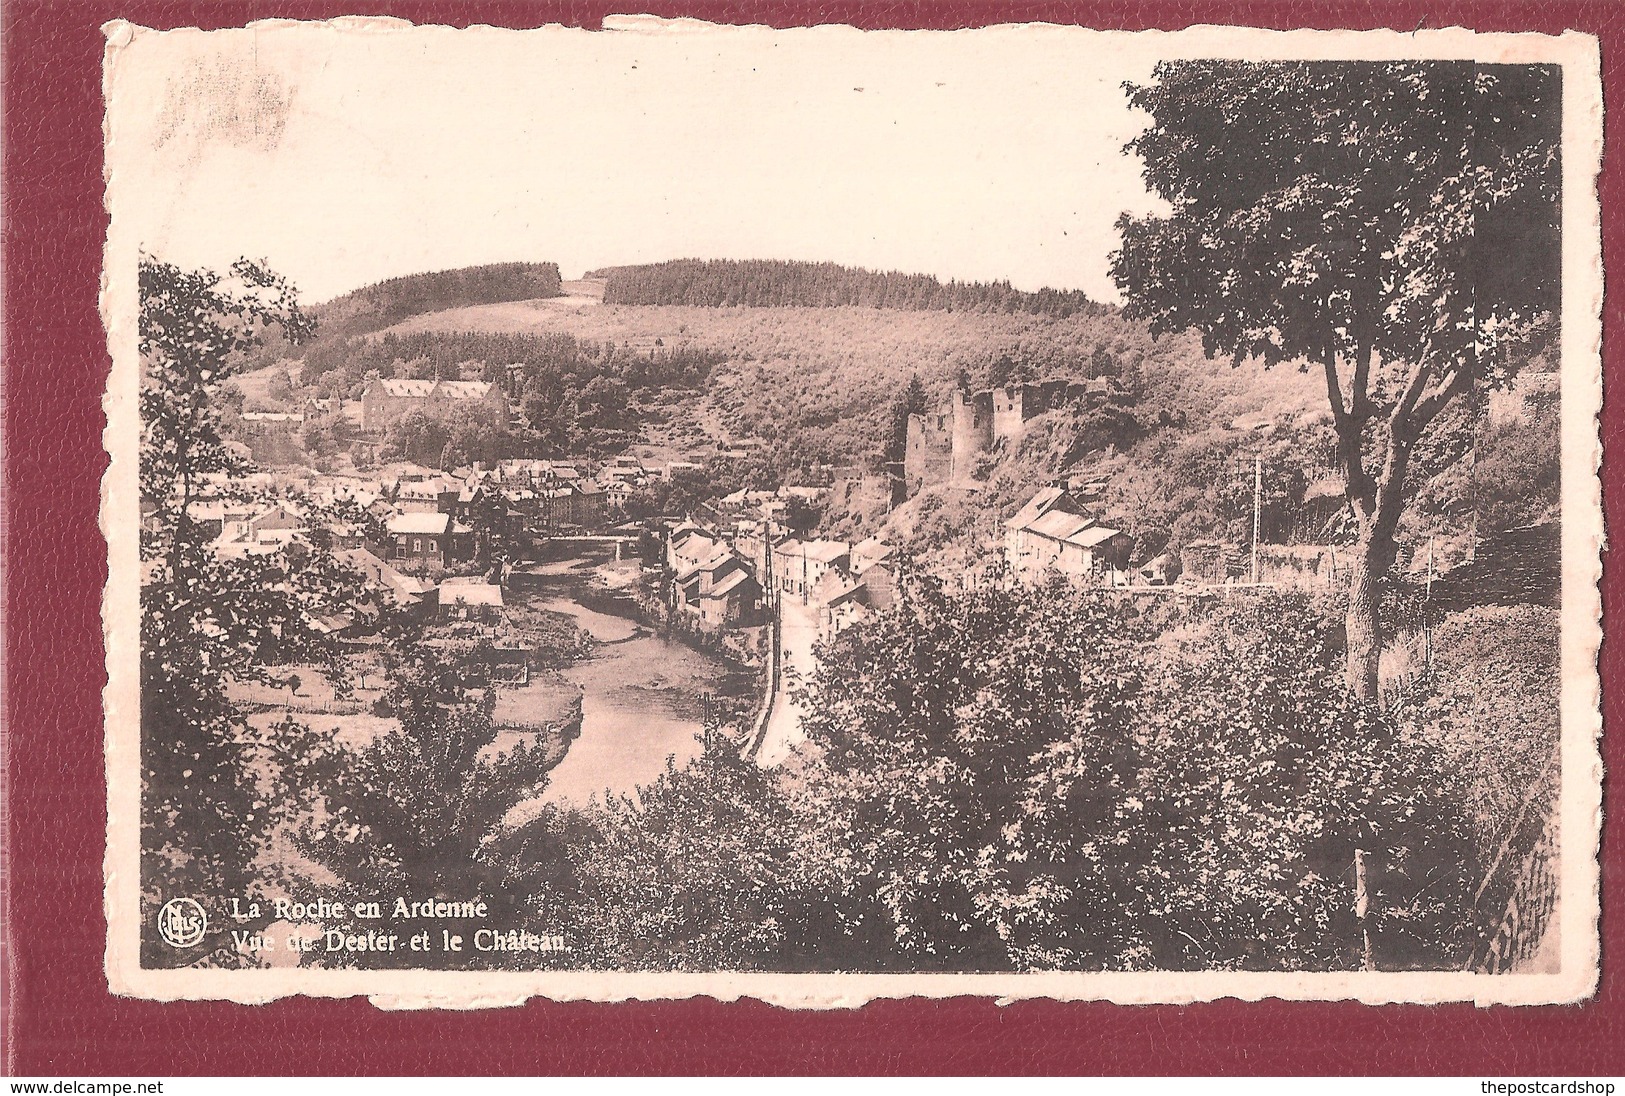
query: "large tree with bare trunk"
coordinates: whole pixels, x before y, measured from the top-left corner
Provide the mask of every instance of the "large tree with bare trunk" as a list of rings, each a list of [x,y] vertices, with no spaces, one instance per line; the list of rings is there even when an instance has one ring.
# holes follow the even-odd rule
[[[1120,219],[1123,241],[1111,268],[1133,314],[1149,319],[1156,333],[1198,329],[1208,353],[1323,370],[1347,497],[1357,531],[1347,613],[1349,686],[1360,696],[1375,696],[1382,637],[1379,584],[1394,563],[1398,522],[1415,487],[1414,454],[1443,411],[1474,393],[1507,382],[1512,349],[1559,306],[1561,73],[1552,66],[1488,66],[1465,62],[1249,62],[1202,60],[1161,62],[1148,84],[1127,86],[1131,105],[1150,114],[1151,125],[1127,147],[1143,159],[1146,183],[1170,207],[1166,213]]]

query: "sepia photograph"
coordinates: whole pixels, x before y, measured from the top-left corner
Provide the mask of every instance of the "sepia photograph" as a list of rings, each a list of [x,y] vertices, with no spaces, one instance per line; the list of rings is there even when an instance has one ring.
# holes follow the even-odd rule
[[[1220,997],[1543,1004],[1586,999],[1598,983],[1601,267],[1596,186],[1603,123],[1596,40],[1581,34],[1118,32],[1030,24],[954,32],[744,27],[614,16],[601,31],[430,27],[374,18],[161,32],[118,21],[104,27],[108,235],[101,305],[114,367],[106,393],[108,976],[115,993],[162,999],[365,995],[390,1008],[713,995],[823,1008],[905,996],[1191,1001]]]

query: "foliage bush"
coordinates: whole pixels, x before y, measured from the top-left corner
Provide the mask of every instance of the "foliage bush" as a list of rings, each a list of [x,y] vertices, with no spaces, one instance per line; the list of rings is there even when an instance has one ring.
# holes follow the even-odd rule
[[[806,690],[807,751],[784,773],[765,773],[714,747],[700,763],[672,771],[638,797],[571,815],[563,839],[570,848],[572,888],[555,915],[576,928],[594,960],[641,969],[962,970],[1113,969],[1356,969],[1364,962],[1364,927],[1382,967],[1448,966],[1461,960],[1475,857],[1463,805],[1425,738],[1346,693],[1325,616],[1298,599],[1268,598],[1190,613],[1139,612],[1123,598],[1056,587],[1031,590],[992,580],[963,595],[913,576],[897,605],[840,633]],[[1355,849],[1365,852],[1373,914],[1366,926],[1356,921]]]
[[[524,837],[522,828],[507,824],[510,811],[543,791],[552,761],[547,743],[521,741],[499,750],[492,715],[496,695],[490,687],[473,689],[457,670],[426,655],[390,669],[391,686],[380,702],[383,713],[399,721],[399,728],[355,749],[289,719],[278,728],[279,745],[285,755],[280,815],[300,853],[337,876],[346,900],[404,897],[408,900],[485,901],[490,924],[503,928],[526,923],[527,872],[537,870],[531,845],[529,858],[516,855]],[[368,965],[420,966],[424,957],[405,951],[367,956]],[[363,932],[379,925],[340,919],[327,928]],[[482,957],[472,952],[454,963],[479,964]]]
[[[1486,859],[1511,828],[1519,810],[1557,750],[1560,737],[1559,611],[1539,606],[1485,606],[1450,615],[1434,629],[1431,640],[1432,662],[1428,688],[1408,711],[1415,737],[1434,752],[1471,809],[1469,816],[1480,857]]]

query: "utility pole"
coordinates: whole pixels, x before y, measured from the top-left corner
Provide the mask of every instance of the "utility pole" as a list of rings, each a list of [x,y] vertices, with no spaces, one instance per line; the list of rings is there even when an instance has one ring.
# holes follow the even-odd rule
[[[1261,502],[1262,460],[1261,455],[1255,455],[1253,520],[1251,566],[1251,582],[1256,585],[1260,581],[1259,558],[1259,540],[1261,529]]]

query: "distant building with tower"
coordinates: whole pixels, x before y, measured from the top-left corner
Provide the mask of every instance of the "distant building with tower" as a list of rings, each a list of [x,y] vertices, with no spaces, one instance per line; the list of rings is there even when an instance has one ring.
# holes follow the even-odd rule
[[[433,418],[446,418],[455,407],[471,408],[495,426],[506,427],[509,421],[508,401],[501,388],[489,382],[436,380],[389,379],[373,376],[367,381],[362,394],[362,430],[379,433],[407,413],[418,409]]]

